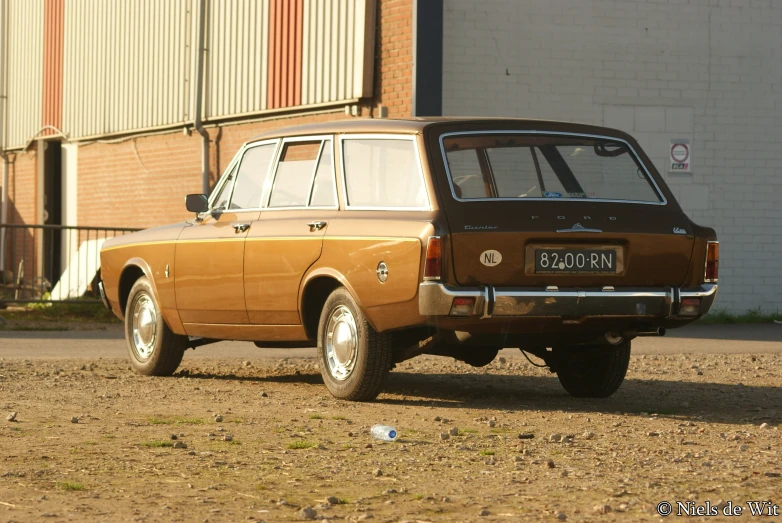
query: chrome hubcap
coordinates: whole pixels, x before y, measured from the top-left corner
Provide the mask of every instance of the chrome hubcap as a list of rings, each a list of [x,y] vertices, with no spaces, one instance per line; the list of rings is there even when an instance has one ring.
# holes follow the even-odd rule
[[[146,360],[150,358],[153,352],[156,335],[157,318],[154,304],[148,295],[142,294],[135,303],[131,320],[133,347],[136,354],[141,361]]]
[[[327,325],[326,336],[326,359],[330,374],[333,378],[342,381],[348,378],[354,369],[357,357],[358,341],[356,324],[352,312],[345,306],[341,305],[332,311]]]

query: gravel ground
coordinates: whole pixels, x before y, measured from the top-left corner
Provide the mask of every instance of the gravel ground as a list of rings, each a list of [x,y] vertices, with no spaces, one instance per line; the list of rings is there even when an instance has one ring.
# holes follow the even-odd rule
[[[779,428],[782,417],[782,354],[635,355],[626,382],[614,396],[605,400],[578,400],[566,395],[554,376],[517,356],[500,358],[478,370],[448,358],[422,357],[397,366],[377,402],[360,404],[337,401],[327,394],[314,360],[307,358],[265,359],[186,359],[175,378],[148,378],[134,375],[124,359],[0,359],[0,521],[288,521],[314,519],[338,521],[529,521],[660,521],[656,508],[660,501],[690,502],[693,507],[719,506],[720,514],[727,501],[744,508],[743,518],[703,517],[695,520],[782,521],[780,516],[751,517],[746,501],[768,501],[782,505],[782,441]],[[374,441],[368,433],[373,423],[393,424],[400,434],[397,442]]]

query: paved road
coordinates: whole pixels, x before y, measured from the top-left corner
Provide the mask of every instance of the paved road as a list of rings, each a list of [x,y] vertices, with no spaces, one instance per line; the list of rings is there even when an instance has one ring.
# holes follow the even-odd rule
[[[633,353],[638,354],[742,353],[782,353],[782,324],[762,325],[717,325],[713,326],[695,325],[669,332],[665,337],[639,338],[633,341]],[[114,329],[109,331],[0,331],[0,358],[50,359],[55,358],[124,358],[127,354],[122,330]],[[249,342],[222,342],[186,352],[186,359],[198,358],[231,357],[249,359],[295,357],[315,357],[315,349],[259,349]],[[502,354],[508,358],[521,357],[521,352],[507,348]]]

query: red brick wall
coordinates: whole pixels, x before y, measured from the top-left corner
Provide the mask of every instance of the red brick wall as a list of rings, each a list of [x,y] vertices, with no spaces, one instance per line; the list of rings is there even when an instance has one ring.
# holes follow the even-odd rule
[[[9,167],[8,208],[7,215],[9,224],[36,224],[36,182],[38,165],[35,144],[27,153],[9,153]],[[36,265],[33,256],[34,238],[32,232],[20,229],[7,229],[6,236],[5,268],[11,270],[16,275],[19,263],[24,252],[28,263],[25,267],[26,280],[32,278],[35,274]]]
[[[389,117],[408,117],[412,115],[412,104],[413,0],[379,0],[376,33],[375,88],[375,103],[385,105],[389,110]]]

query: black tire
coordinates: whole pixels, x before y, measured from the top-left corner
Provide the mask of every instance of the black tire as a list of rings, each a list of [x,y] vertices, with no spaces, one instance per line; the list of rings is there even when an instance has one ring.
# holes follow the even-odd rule
[[[592,349],[588,348],[570,347],[558,350],[557,365],[556,371],[560,382],[566,391],[573,396],[584,398],[604,398],[612,395],[621,385],[625,377],[629,364],[631,349],[631,343],[628,339],[618,345],[601,347]],[[592,354],[585,351],[594,351]]]
[[[501,347],[494,347],[489,346],[485,347],[464,347],[460,348],[454,357],[458,360],[462,361],[474,367],[483,367],[488,365],[496,358]]]
[[[353,401],[368,401],[374,399],[380,392],[389,373],[393,359],[390,333],[379,333],[374,330],[346,288],[338,288],[332,292],[326,301],[321,313],[318,329],[318,360],[324,382],[328,390],[335,398]]]
[[[140,374],[150,376],[169,376],[173,374],[181,362],[184,352],[187,348],[188,337],[172,333],[160,313],[160,309],[155,299],[151,285],[146,277],[141,277],[134,284],[130,292],[125,311],[125,336],[132,367]]]

